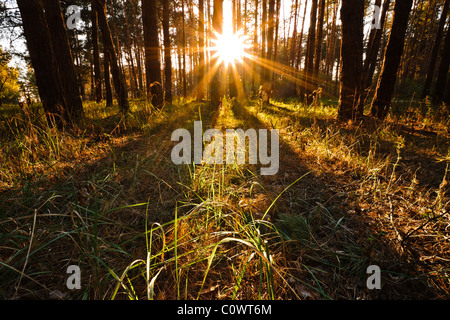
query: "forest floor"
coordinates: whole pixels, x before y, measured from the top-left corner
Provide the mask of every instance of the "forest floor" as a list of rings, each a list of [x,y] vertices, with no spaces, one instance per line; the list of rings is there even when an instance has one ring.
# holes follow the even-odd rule
[[[155,112],[139,101],[133,102],[132,113],[125,120],[118,117],[116,108],[106,109],[102,104],[86,103],[86,126],[61,132],[49,128],[35,109],[26,114],[12,106],[3,109],[0,121],[0,298],[5,299],[389,299],[450,299],[450,201],[448,190],[450,148],[448,111],[425,115],[409,109],[381,124],[369,118],[358,124],[335,122],[337,106],[334,101],[321,100],[307,106],[294,101],[271,101],[270,105],[259,109],[257,100],[242,104],[226,100],[218,111],[206,103],[181,103]],[[275,176],[261,176],[258,165],[174,165],[171,159],[173,131],[182,127],[192,132],[196,120],[202,120],[203,129],[278,129],[280,133],[280,169]],[[69,265],[78,265],[81,271],[81,289],[69,290],[66,284]],[[366,282],[371,264],[381,268],[381,289],[368,289]]]

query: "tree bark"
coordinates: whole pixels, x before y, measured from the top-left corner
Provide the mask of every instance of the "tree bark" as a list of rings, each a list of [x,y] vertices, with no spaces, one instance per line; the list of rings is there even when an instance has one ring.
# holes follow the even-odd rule
[[[110,72],[110,65],[109,56],[105,50],[104,52],[104,60],[103,58],[104,67],[103,71],[104,73],[105,93],[106,103],[106,107],[110,107],[113,106],[113,96],[110,77],[111,79]]]
[[[320,63],[322,58],[322,53],[323,31],[324,20],[325,4],[325,0],[321,0],[320,3],[318,16],[317,35],[315,46],[314,61],[314,80],[318,81],[317,77],[319,72]]]
[[[304,81],[304,94],[306,97],[306,102],[309,103],[309,96],[313,90],[311,78],[313,74],[314,68],[314,55],[316,35],[316,28],[317,14],[318,0],[312,0],[312,3],[310,17],[310,24],[307,41],[306,54],[305,58]]]
[[[145,59],[147,90],[147,96],[155,108],[160,108],[163,101],[163,95],[159,54],[160,47],[159,46],[158,32],[157,15],[156,0],[142,0],[142,14],[144,33]]]
[[[422,99],[426,98],[429,94],[435,72],[437,61],[438,54],[441,44],[441,42],[449,8],[450,0],[445,0],[441,16],[433,47],[430,58],[430,61],[426,78],[422,94]]]
[[[363,35],[364,0],[343,0],[341,9],[342,31],[341,58],[340,93],[338,116],[338,121],[343,121],[354,120],[358,118],[358,111],[357,109],[360,95],[362,76]]]
[[[443,101],[446,84],[448,80],[447,80],[450,64],[450,23],[449,25],[445,40],[444,48],[441,52],[441,60],[440,64],[433,97],[433,101],[436,105]]]
[[[59,129],[63,129],[64,121],[69,119],[67,111],[63,88],[57,65],[56,58],[53,52],[49,29],[45,19],[44,10],[41,1],[37,0],[17,0],[18,7],[22,18],[23,28],[32,65],[35,72],[35,76],[39,94],[46,116],[48,122],[50,126],[56,125]]]
[[[163,32],[164,36],[163,40],[164,44],[164,78],[165,76],[164,82],[165,102],[172,105],[172,65],[171,54],[170,33],[169,29],[170,25],[170,7],[169,0],[163,0]]]
[[[78,78],[75,71],[74,62],[67,33],[62,11],[59,0],[43,0],[43,5],[45,12],[46,21],[49,28],[53,51],[56,57],[56,61],[64,92],[65,99],[67,104],[66,106],[70,122],[76,123],[83,118],[83,109],[82,100],[77,80]]]
[[[210,91],[211,103],[213,107],[218,107],[221,105],[222,91],[222,87],[220,82],[222,77],[221,72],[221,66],[217,66],[218,61],[218,57],[213,54],[211,61],[210,72],[213,72],[210,84]],[[221,35],[223,26],[223,0],[214,0],[213,5],[212,29],[217,33]]]
[[[99,103],[102,101],[102,86],[100,66],[99,41],[98,43],[98,15],[95,9],[95,0],[91,0],[91,24],[92,22],[91,31],[91,37],[93,52],[94,81],[95,95],[96,102]]]
[[[200,55],[199,56],[199,65],[198,82],[197,97],[197,101],[203,101],[205,93],[204,89],[205,69],[205,41],[204,34],[205,36],[204,15],[204,0],[199,0],[199,17],[198,34],[199,32],[198,39],[198,43]]]
[[[109,63],[110,63],[115,91],[120,109],[123,114],[127,113],[129,110],[128,94],[127,89],[125,83],[125,79],[123,74],[119,67],[117,56],[114,46],[113,40],[107,18],[106,7],[106,0],[96,0],[96,8],[98,16],[99,22],[99,26],[101,30],[105,55],[107,55]]]
[[[267,43],[267,58],[268,68],[266,74],[266,78],[265,80],[269,83],[271,88],[272,86],[271,82],[272,78],[273,68],[274,63],[273,58],[274,39],[275,23],[275,0],[269,0],[268,7],[268,20]]]
[[[397,72],[403,52],[404,43],[405,39],[405,35],[407,28],[409,16],[412,6],[413,0],[396,0],[394,10],[393,24],[386,49],[385,57],[374,98],[371,107],[371,115],[376,117],[381,120],[385,119],[390,109],[391,101],[397,77]]]

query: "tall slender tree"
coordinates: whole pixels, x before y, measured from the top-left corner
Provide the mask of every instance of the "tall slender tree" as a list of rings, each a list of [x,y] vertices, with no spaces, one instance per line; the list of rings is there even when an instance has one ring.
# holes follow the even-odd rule
[[[447,82],[450,82],[447,78],[448,78],[448,74],[450,65],[450,22],[448,27],[444,46],[441,52],[441,61],[438,70],[438,75],[436,81],[435,90],[433,96],[433,102],[436,104],[442,102],[444,98],[445,87]]]
[[[56,44],[52,38],[42,2],[39,0],[18,0],[17,3],[21,15],[23,28],[32,65],[34,69],[38,90],[47,119],[50,125],[55,125],[60,129],[64,129],[64,123],[71,123],[81,116],[82,109],[77,111],[79,104],[72,104],[70,93],[67,93],[70,84],[63,82],[67,80],[67,76],[63,77],[60,75],[65,70],[58,70],[61,65],[70,54],[67,52],[62,53],[63,50],[68,50],[66,44]],[[62,25],[57,23],[56,19],[62,19],[62,15],[58,17],[49,15],[51,19],[59,29]],[[57,56],[54,49],[56,45],[61,45],[58,52],[64,55],[64,57]],[[65,30],[52,30],[60,36]],[[59,57],[63,59],[58,61]]]
[[[56,58],[56,61],[64,93],[68,115],[71,121],[77,122],[83,118],[83,109],[82,100],[79,88],[77,75],[75,71],[74,62],[69,41],[61,7],[59,0],[43,0],[42,2],[48,27],[51,30],[50,35],[53,51]]]
[[[218,61],[218,57],[213,53],[211,60],[210,72],[213,73],[211,78],[210,87],[210,97],[212,106],[217,107],[221,104],[222,93],[221,77],[222,79],[221,70],[221,66],[217,66]],[[213,0],[213,8],[212,27],[215,33],[221,34],[223,30],[223,0]],[[212,35],[214,37],[216,36]]]
[[[163,26],[164,40],[163,38],[164,46],[164,98],[166,103],[172,104],[172,68],[171,51],[170,28],[170,14],[171,10],[169,0],[163,0]]]
[[[92,9],[95,7],[95,0],[91,0],[91,37],[92,47],[93,60],[94,82],[95,94],[96,102],[99,103],[102,101],[102,83],[101,79],[100,56],[99,52],[98,29],[98,17],[97,10]]]
[[[163,95],[161,75],[160,57],[159,52],[160,51],[158,35],[158,22],[156,0],[142,0],[142,15],[144,34],[145,59],[147,90],[147,95],[155,108],[160,108],[163,101]]]
[[[116,51],[110,29],[107,17],[107,13],[106,0],[95,0],[95,10],[97,10],[99,25],[102,35],[104,50],[105,54],[110,64],[113,79],[114,87],[120,109],[122,113],[126,114],[129,110],[128,91],[125,83],[125,79],[124,75],[119,67],[119,64]]]
[[[317,78],[319,71],[320,64],[322,57],[323,32],[323,28],[325,19],[325,0],[320,0],[319,8],[318,13],[317,36],[316,39],[314,55],[314,79],[317,80]]]
[[[413,0],[396,0],[394,10],[393,22],[385,54],[384,61],[373,101],[371,107],[371,115],[376,117],[381,120],[385,119],[389,112],[392,98],[397,77],[397,72],[403,52],[406,31],[407,29],[409,16],[412,8]]]
[[[441,47],[441,42],[445,25],[447,20],[447,14],[449,10],[450,0],[445,0],[445,3],[444,3],[438,28],[434,42],[433,47],[430,58],[430,61],[428,66],[428,70],[423,90],[422,95],[422,99],[429,95],[435,73],[436,66],[437,62],[438,54]]]
[[[314,57],[316,34],[317,10],[318,4],[318,0],[312,0],[311,10],[310,15],[310,24],[307,41],[305,60],[304,77],[304,94],[307,98],[308,103],[308,98],[313,90],[312,89],[312,77],[314,69]]]
[[[199,4],[198,35],[199,57],[199,66],[198,79],[197,100],[202,101],[205,95],[204,85],[205,73],[205,27],[204,14],[205,16],[204,9],[204,0],[199,0]]]
[[[339,98],[338,119],[339,121],[355,120],[358,116],[358,111],[357,109],[360,95],[362,76],[363,35],[364,4],[364,0],[342,0],[341,14],[342,28],[341,61],[340,92]]]

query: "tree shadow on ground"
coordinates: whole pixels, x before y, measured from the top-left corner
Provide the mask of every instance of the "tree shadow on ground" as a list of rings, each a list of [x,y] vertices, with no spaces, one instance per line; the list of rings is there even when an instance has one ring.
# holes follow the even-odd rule
[[[110,265],[115,270],[125,270],[130,262],[146,256],[145,230],[147,221],[162,223],[172,220],[176,202],[184,198],[184,187],[179,183],[186,174],[171,162],[170,151],[174,144],[171,140],[172,132],[181,127],[191,127],[193,121],[201,118],[206,126],[211,123],[216,111],[208,104],[200,105],[196,103],[184,105],[181,110],[144,132],[134,133],[127,131],[116,132],[114,145],[99,141],[94,131],[91,145],[106,144],[104,152],[60,166],[40,177],[32,177],[0,191],[0,230],[3,235],[0,240],[1,250],[0,257],[7,265],[0,265],[0,285],[3,297],[9,299],[15,295],[17,282],[21,274],[16,272],[26,263],[26,274],[32,276],[21,279],[17,294],[20,299],[50,299],[59,298],[52,291],[67,292],[65,271],[69,265],[83,263],[80,267],[87,276],[82,278],[84,288],[90,292],[76,291],[74,298],[80,298],[85,294],[91,298],[102,299],[102,289],[114,279],[111,274],[104,277],[108,273],[106,266]],[[108,125],[111,119],[107,119],[104,128],[111,129]],[[31,240],[34,246],[26,253]],[[33,221],[35,213],[36,225]]]
[[[260,177],[265,189],[273,196],[278,194],[307,172],[312,172],[289,188],[277,202],[276,208],[277,214],[272,218],[291,238],[296,239],[298,243],[288,257],[288,266],[296,266],[292,272],[306,284],[322,294],[321,298],[331,297],[335,299],[433,299],[445,296],[449,292],[443,292],[435,283],[427,265],[415,257],[406,257],[398,252],[398,246],[393,246],[391,239],[384,236],[377,227],[378,222],[370,215],[360,209],[358,199],[348,187],[351,183],[346,175],[341,175],[329,170],[322,170],[315,160],[305,156],[301,150],[295,149],[280,135],[280,168],[278,174],[274,176]],[[272,105],[265,109],[264,113],[290,118],[298,130],[303,130],[313,123],[325,129],[334,121],[319,119],[313,119],[302,117],[289,109]],[[273,124],[262,122],[255,113],[243,106],[234,111],[235,117],[246,122],[248,128],[273,129]],[[365,271],[372,264],[379,266],[382,270],[382,290],[368,290],[365,281],[368,276]],[[347,128],[342,131],[344,135],[355,135],[354,128]],[[361,147],[361,152],[369,152],[369,146]],[[438,275],[436,282],[441,282]]]

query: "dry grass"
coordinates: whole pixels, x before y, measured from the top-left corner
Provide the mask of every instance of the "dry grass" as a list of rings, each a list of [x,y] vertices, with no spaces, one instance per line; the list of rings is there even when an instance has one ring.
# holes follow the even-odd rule
[[[339,124],[334,121],[336,109],[331,104],[321,105],[317,102],[309,107],[292,103],[275,102],[258,113],[254,105],[242,106],[225,103],[221,110],[212,110],[207,105],[191,104],[165,109],[157,113],[138,101],[131,116],[126,119],[116,119],[114,109],[106,110],[100,105],[87,105],[87,121],[83,130],[63,133],[51,130],[37,118],[10,120],[10,115],[2,121],[0,217],[0,294],[3,299],[378,299],[423,299],[448,298],[450,284],[448,277],[449,245],[448,184],[449,141],[441,111],[420,119],[409,110],[406,118],[394,117],[385,123]],[[260,177],[257,166],[203,165],[177,167],[170,162],[171,132],[178,128],[192,129],[192,120],[201,118],[205,128],[278,128],[281,135],[280,172],[274,177]],[[77,264],[82,270],[82,290],[69,291],[65,285],[67,266]],[[382,290],[368,290],[366,269],[373,263],[382,268]]]

